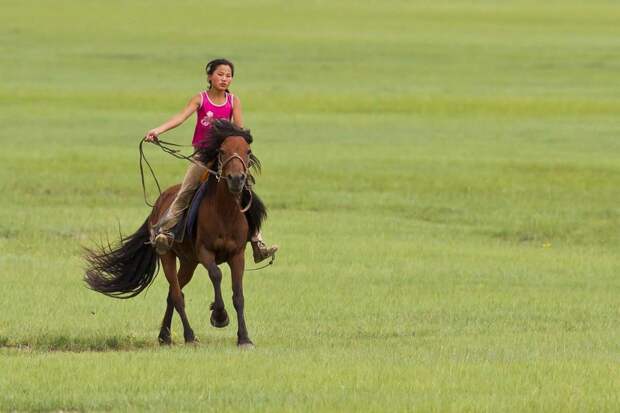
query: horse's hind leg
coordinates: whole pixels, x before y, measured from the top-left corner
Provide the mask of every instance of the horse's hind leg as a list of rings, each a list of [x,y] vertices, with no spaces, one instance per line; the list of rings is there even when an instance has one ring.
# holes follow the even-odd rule
[[[158,337],[158,340],[161,345],[172,345],[171,334],[171,323],[174,306],[173,308],[172,298],[169,292],[166,300],[167,304],[166,310],[164,316]]]
[[[201,262],[207,270],[214,289],[214,300],[210,306],[211,314],[210,321],[213,326],[219,328],[226,327],[229,323],[229,319],[223,300],[221,290],[221,285],[222,275],[221,271],[216,264],[214,254],[203,248],[201,248],[198,255]]]
[[[160,256],[165,275],[169,283],[169,300],[179,314],[183,325],[185,342],[190,343],[195,341],[195,336],[193,330],[190,325],[185,310],[185,303],[176,269],[176,257],[171,251],[166,254]],[[166,316],[169,313],[167,309],[164,321],[167,321]],[[162,323],[162,329],[165,327]]]
[[[172,344],[171,337],[171,324],[174,306],[170,293],[169,292],[167,299],[167,306],[161,327],[159,336],[158,338],[161,345],[168,345]],[[177,276],[181,290],[190,281],[194,273],[197,263],[195,262],[181,260]],[[182,294],[182,295],[184,299],[184,294]]]

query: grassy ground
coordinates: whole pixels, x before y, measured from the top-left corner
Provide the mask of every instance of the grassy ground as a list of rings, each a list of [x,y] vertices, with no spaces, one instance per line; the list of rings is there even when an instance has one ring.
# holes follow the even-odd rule
[[[480,411],[618,411],[620,388],[620,259],[620,197],[618,56],[620,7],[611,2],[364,2],[259,3],[4,1],[0,18],[0,191],[0,411],[27,410]],[[238,63],[233,91],[240,96],[265,169],[256,187],[272,211],[264,235],[283,246],[275,267],[246,275],[246,318],[256,350],[242,353],[235,348],[235,320],[223,331],[209,327],[210,281],[202,268],[186,290],[188,315],[202,344],[185,348],[177,317],[173,323],[175,347],[159,348],[156,339],[168,283],[160,275],[147,293],[128,301],[113,300],[84,289],[80,248],[119,231],[134,232],[147,214],[140,191],[136,149],[140,136],[181,108],[204,84],[202,68],[208,59],[222,55]],[[168,186],[181,178],[185,166],[148,148],[161,180]],[[167,135],[166,139],[188,144],[194,120]],[[232,311],[228,281],[223,295]]]

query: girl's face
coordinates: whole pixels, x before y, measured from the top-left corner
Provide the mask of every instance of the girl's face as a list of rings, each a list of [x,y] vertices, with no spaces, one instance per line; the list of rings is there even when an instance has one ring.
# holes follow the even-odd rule
[[[212,87],[219,91],[224,91],[228,88],[232,81],[232,70],[230,66],[226,65],[218,65],[214,71],[211,75],[208,75],[208,79],[211,83]]]

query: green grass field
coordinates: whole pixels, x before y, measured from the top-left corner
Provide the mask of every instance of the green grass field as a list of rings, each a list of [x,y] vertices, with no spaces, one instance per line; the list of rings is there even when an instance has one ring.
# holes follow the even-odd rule
[[[2,1],[0,24],[0,411],[284,411],[585,412],[620,411],[620,121],[620,6],[611,1],[503,2],[284,2]],[[282,247],[274,267],[245,275],[246,319],[256,350],[243,352],[236,348],[236,318],[223,330],[212,329],[208,320],[213,291],[202,267],[186,290],[188,316],[202,344],[185,347],[178,315],[173,322],[173,348],[159,348],[157,338],[168,286],[161,272],[147,293],[126,301],[109,299],[84,288],[81,247],[135,231],[149,212],[141,196],[137,146],[141,136],[177,111],[205,85],[204,64],[223,55],[238,65],[233,90],[243,101],[246,123],[256,137],[253,149],[265,166],[256,188],[271,209],[264,236]],[[148,152],[164,185],[172,185],[182,178],[185,165],[149,147]],[[163,138],[189,144],[194,118]],[[225,268],[224,300],[233,317],[229,276]]]

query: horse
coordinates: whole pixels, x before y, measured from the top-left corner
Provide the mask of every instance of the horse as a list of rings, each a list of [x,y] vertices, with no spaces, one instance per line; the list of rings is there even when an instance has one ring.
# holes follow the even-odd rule
[[[210,170],[205,193],[199,205],[195,231],[192,236],[185,236],[181,242],[175,242],[171,250],[159,257],[152,244],[155,226],[171,204],[180,186],[176,185],[165,190],[156,201],[149,216],[134,234],[121,238],[119,245],[86,250],[85,258],[88,264],[84,279],[90,289],[115,298],[131,298],[139,294],[150,285],[158,272],[160,263],[169,284],[167,304],[158,339],[161,345],[171,345],[171,322],[174,308],[182,320],[185,343],[195,343],[197,339],[187,317],[183,289],[191,280],[199,263],[206,268],[214,289],[214,300],[210,306],[211,313],[210,322],[214,327],[223,328],[229,324],[229,318],[223,301],[221,289],[222,272],[217,265],[227,263],[231,271],[233,295],[232,299],[238,320],[237,343],[238,347],[254,347],[247,330],[244,315],[243,279],[245,264],[244,252],[251,235],[257,232],[266,217],[266,209],[262,202],[251,189],[254,179],[248,169],[260,170],[260,162],[251,151],[252,136],[248,130],[240,128],[227,121],[217,120],[213,125],[210,145],[196,152],[194,158],[206,165],[218,163],[217,171]],[[180,266],[177,271],[177,258]]]

